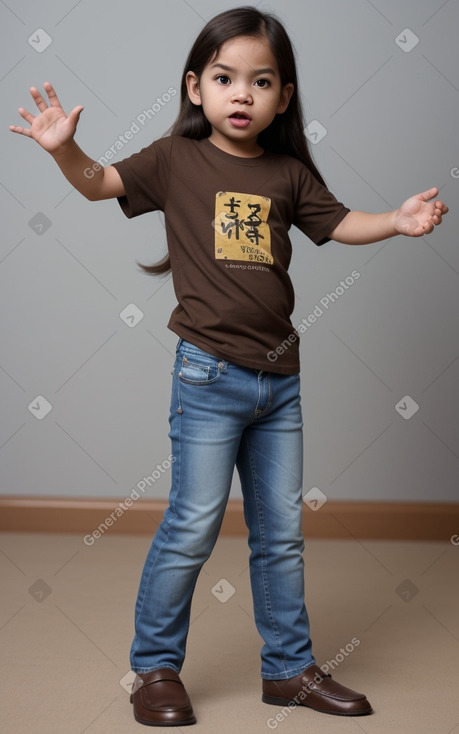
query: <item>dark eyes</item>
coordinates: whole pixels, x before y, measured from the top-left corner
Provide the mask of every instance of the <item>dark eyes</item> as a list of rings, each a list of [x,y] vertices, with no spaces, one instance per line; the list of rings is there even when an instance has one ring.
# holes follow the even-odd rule
[[[231,82],[230,78],[226,75],[220,75],[216,77],[216,82],[217,80],[219,84],[225,85],[229,85]],[[265,79],[260,79],[255,82],[255,86],[259,87],[260,88],[265,88],[269,86],[270,84],[269,80]]]
[[[262,88],[268,87],[270,83],[269,80],[265,79],[260,79],[255,82],[256,85]]]

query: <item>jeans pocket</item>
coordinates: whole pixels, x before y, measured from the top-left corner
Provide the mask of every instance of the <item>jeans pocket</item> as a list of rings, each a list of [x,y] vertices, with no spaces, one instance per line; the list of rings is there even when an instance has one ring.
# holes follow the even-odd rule
[[[195,347],[192,350],[185,353],[186,350],[182,347],[181,353],[177,358],[178,370],[177,376],[182,383],[199,386],[203,386],[211,384],[217,381],[226,370],[228,366],[226,362]]]

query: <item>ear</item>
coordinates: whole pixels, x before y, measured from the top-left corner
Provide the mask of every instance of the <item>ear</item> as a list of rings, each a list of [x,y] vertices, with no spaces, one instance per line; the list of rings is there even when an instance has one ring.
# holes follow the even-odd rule
[[[281,97],[279,105],[277,110],[277,114],[282,114],[287,110],[289,103],[294,91],[294,87],[293,83],[287,83],[284,87],[281,93]]]
[[[201,105],[202,103],[199,88],[199,80],[195,73],[189,70],[186,75],[186,82],[188,94],[190,100],[193,104],[197,105]]]

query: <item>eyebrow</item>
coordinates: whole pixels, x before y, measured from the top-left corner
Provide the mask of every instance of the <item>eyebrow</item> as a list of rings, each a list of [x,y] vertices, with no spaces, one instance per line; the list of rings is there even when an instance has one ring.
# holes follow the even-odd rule
[[[254,75],[267,74],[275,75],[276,73],[271,67],[262,68],[254,70]],[[217,62],[210,67],[214,68],[218,67],[226,71],[233,72],[236,70],[231,67],[225,65],[219,62]]]

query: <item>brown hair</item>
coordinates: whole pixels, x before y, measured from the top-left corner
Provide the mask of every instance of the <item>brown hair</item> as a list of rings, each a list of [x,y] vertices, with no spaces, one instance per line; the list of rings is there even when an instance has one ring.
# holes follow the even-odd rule
[[[277,18],[270,14],[261,12],[254,7],[244,6],[220,13],[207,23],[197,38],[186,61],[181,81],[181,101],[179,113],[175,122],[166,134],[187,137],[193,139],[201,139],[209,137],[211,133],[211,127],[204,114],[202,106],[194,105],[188,97],[186,77],[188,71],[193,71],[199,78],[207,64],[218,55],[221,47],[225,42],[239,36],[263,37],[267,39],[278,63],[282,86],[293,82],[294,90],[286,111],[282,114],[278,114],[267,128],[258,135],[258,143],[264,149],[289,155],[303,162],[320,183],[324,181],[312,158],[304,132],[305,123],[298,91],[298,82],[294,52],[286,30]],[[154,265],[146,266],[138,263],[143,270],[152,275],[168,273],[171,268],[168,254],[163,259]]]

